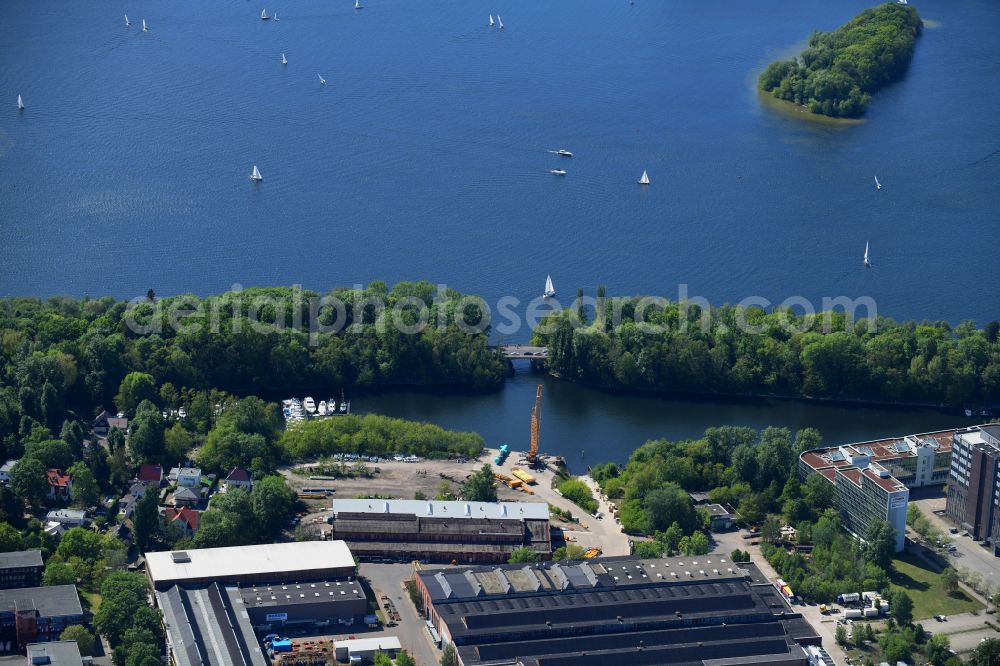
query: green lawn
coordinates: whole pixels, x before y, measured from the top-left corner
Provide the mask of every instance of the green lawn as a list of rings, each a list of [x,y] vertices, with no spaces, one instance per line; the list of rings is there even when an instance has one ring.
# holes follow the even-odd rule
[[[89,610],[93,613],[96,613],[100,606],[102,601],[102,596],[98,593],[81,591],[81,595],[85,598],[89,606]]]
[[[983,609],[983,605],[961,590],[954,595],[950,595],[945,591],[938,573],[922,560],[908,553],[902,553],[893,560],[893,569],[890,573],[890,580],[892,589],[904,589],[914,602],[914,620],[920,620],[932,617],[938,614],[951,615]]]

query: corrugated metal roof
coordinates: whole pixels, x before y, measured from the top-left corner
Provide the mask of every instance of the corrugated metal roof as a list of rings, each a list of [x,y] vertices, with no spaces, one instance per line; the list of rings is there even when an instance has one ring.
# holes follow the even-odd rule
[[[549,520],[549,508],[547,503],[539,502],[479,502],[393,499],[387,500],[359,499],[334,499],[331,504],[334,512],[381,514],[409,514],[424,517],[514,519],[526,519]]]

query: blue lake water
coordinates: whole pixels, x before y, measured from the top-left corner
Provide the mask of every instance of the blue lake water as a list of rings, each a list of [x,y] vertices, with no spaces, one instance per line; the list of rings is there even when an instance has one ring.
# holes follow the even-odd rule
[[[907,318],[987,321],[999,315],[1000,284],[985,258],[999,249],[1000,171],[1000,52],[995,48],[1000,4],[986,0],[916,2],[928,23],[907,78],[876,96],[864,123],[852,127],[797,120],[761,104],[754,77],[768,61],[796,50],[814,28],[833,29],[868,4],[863,2],[784,1],[699,3],[666,0],[552,0],[540,3],[373,0],[356,13],[350,0],[298,0],[267,5],[281,20],[260,21],[260,3],[131,0],[81,3],[36,0],[5,5],[0,30],[0,294],[75,294],[214,293],[232,286],[300,283],[310,288],[424,278],[493,300],[504,294],[534,298],[549,272],[564,295],[606,283],[610,294],[677,294],[678,283],[715,304],[759,295],[776,302],[791,296],[873,296],[881,313]],[[865,272],[860,257],[869,240],[875,267]],[[503,16],[505,31],[486,27],[490,12]],[[567,146],[576,156],[562,160],[545,150]],[[247,178],[255,162],[266,180],[255,186]],[[644,168],[654,181],[644,190],[635,183]],[[16,94],[23,94],[28,109],[16,112]],[[558,166],[569,171],[564,179],[547,173]],[[886,188],[874,191],[876,173]]]

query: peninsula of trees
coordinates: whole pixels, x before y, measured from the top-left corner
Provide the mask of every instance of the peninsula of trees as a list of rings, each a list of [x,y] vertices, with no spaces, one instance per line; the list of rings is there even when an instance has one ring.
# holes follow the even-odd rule
[[[933,405],[967,408],[996,407],[1000,402],[1000,322],[992,321],[979,330],[969,321],[954,327],[945,322],[897,322],[879,316],[871,327],[867,318],[851,323],[842,311],[803,316],[782,310],[767,312],[761,309],[730,306],[706,308],[663,301],[640,312],[643,300],[637,297],[606,299],[598,288],[598,311],[591,322],[574,306],[549,316],[534,334],[534,343],[548,346],[548,368],[564,379],[594,386],[671,392],[819,398],[849,401]]]
[[[916,40],[922,29],[922,21],[913,6],[890,2],[863,11],[849,22],[833,32],[814,32],[807,47],[796,59],[775,61],[759,76],[759,88],[777,98],[806,106],[814,113],[835,117],[858,117],[864,112],[873,92],[902,76],[911,60]]]

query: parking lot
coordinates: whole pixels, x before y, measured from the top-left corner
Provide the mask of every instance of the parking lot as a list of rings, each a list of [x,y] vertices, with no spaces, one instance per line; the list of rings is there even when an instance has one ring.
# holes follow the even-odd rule
[[[948,536],[955,548],[954,552],[948,553],[947,557],[951,565],[957,568],[962,567],[979,573],[985,580],[990,582],[994,590],[1000,590],[1000,558],[995,557],[991,547],[985,547],[968,536],[962,536],[961,530],[954,534],[950,532],[951,528],[957,530],[957,526],[944,516],[934,513],[945,510],[945,499],[940,497],[918,500],[914,502],[935,527]]]

